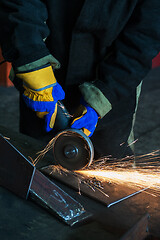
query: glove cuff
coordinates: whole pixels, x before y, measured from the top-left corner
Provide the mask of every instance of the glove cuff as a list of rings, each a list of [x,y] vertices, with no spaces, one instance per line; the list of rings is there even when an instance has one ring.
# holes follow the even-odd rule
[[[79,86],[79,88],[81,93],[84,99],[99,115],[102,119],[112,108],[112,106],[110,102],[109,101],[100,90],[91,83],[87,82],[86,82]]]
[[[56,80],[51,66],[49,63],[49,65],[41,66],[43,67],[27,72],[21,73],[17,73],[16,76],[23,81],[23,84],[27,87],[35,91],[41,91],[50,87],[52,87],[56,84]]]

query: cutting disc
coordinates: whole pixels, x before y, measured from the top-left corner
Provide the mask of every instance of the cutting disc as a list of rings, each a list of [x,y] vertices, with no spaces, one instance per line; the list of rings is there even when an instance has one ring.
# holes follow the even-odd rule
[[[60,132],[55,138],[55,140],[53,148],[53,153],[55,161],[62,166],[70,170],[76,170],[81,169],[86,166],[91,164],[94,154],[94,150],[93,145],[91,141],[81,130],[67,129],[67,130]]]

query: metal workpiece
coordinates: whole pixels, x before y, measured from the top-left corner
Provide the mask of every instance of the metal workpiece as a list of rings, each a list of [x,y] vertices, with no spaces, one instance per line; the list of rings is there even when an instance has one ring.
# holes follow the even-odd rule
[[[29,197],[33,199],[41,206],[45,207],[50,212],[55,215],[68,225],[72,226],[85,220],[91,217],[91,214],[86,211],[83,206],[60,188],[53,182],[51,181],[35,168],[35,166],[13,146],[10,142],[0,135],[0,185],[6,188],[14,193],[19,196],[25,198]]]
[[[35,166],[23,155],[10,143],[10,141],[5,138],[1,135],[0,136],[0,185],[15,193],[15,194],[19,196],[27,199],[29,192],[30,185],[32,181],[34,174],[35,170]]]
[[[88,213],[81,204],[74,199],[60,188],[41,173],[37,170],[36,170],[30,190],[30,195],[32,199],[33,199],[48,210],[50,212],[55,215],[62,220],[67,224],[71,226],[84,221],[92,216],[92,214]]]

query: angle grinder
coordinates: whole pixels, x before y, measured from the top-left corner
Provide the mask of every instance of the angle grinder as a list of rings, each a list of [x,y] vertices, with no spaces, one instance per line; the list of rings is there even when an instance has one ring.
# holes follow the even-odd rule
[[[85,135],[82,130],[73,129],[69,128],[72,118],[65,107],[62,102],[58,101],[57,115],[55,125],[54,127],[57,133],[55,137],[53,148],[53,154],[55,162],[59,164],[65,168],[71,170],[76,170],[81,169],[86,166],[88,166],[92,163],[94,155],[94,148],[90,138]]]

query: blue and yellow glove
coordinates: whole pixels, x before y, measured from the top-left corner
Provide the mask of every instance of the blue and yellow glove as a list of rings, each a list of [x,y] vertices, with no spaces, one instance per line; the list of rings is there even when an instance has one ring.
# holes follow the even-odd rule
[[[74,119],[71,124],[71,128],[78,129],[82,129],[85,134],[89,137],[91,137],[93,134],[97,125],[98,120],[99,116],[95,110],[91,107],[83,100],[80,102],[82,102],[78,109],[74,115],[73,117]]]
[[[42,67],[32,71],[23,73],[17,73],[16,76],[23,81],[23,86],[25,90],[23,94],[23,98],[26,105],[34,111],[35,111],[37,116],[40,118],[44,118],[45,120],[45,125],[44,127],[47,133],[48,132],[54,127],[54,125],[57,113],[57,101],[59,100],[63,100],[65,96],[65,94],[62,88],[57,82],[54,75],[51,65],[47,64],[49,65],[42,66]]]

